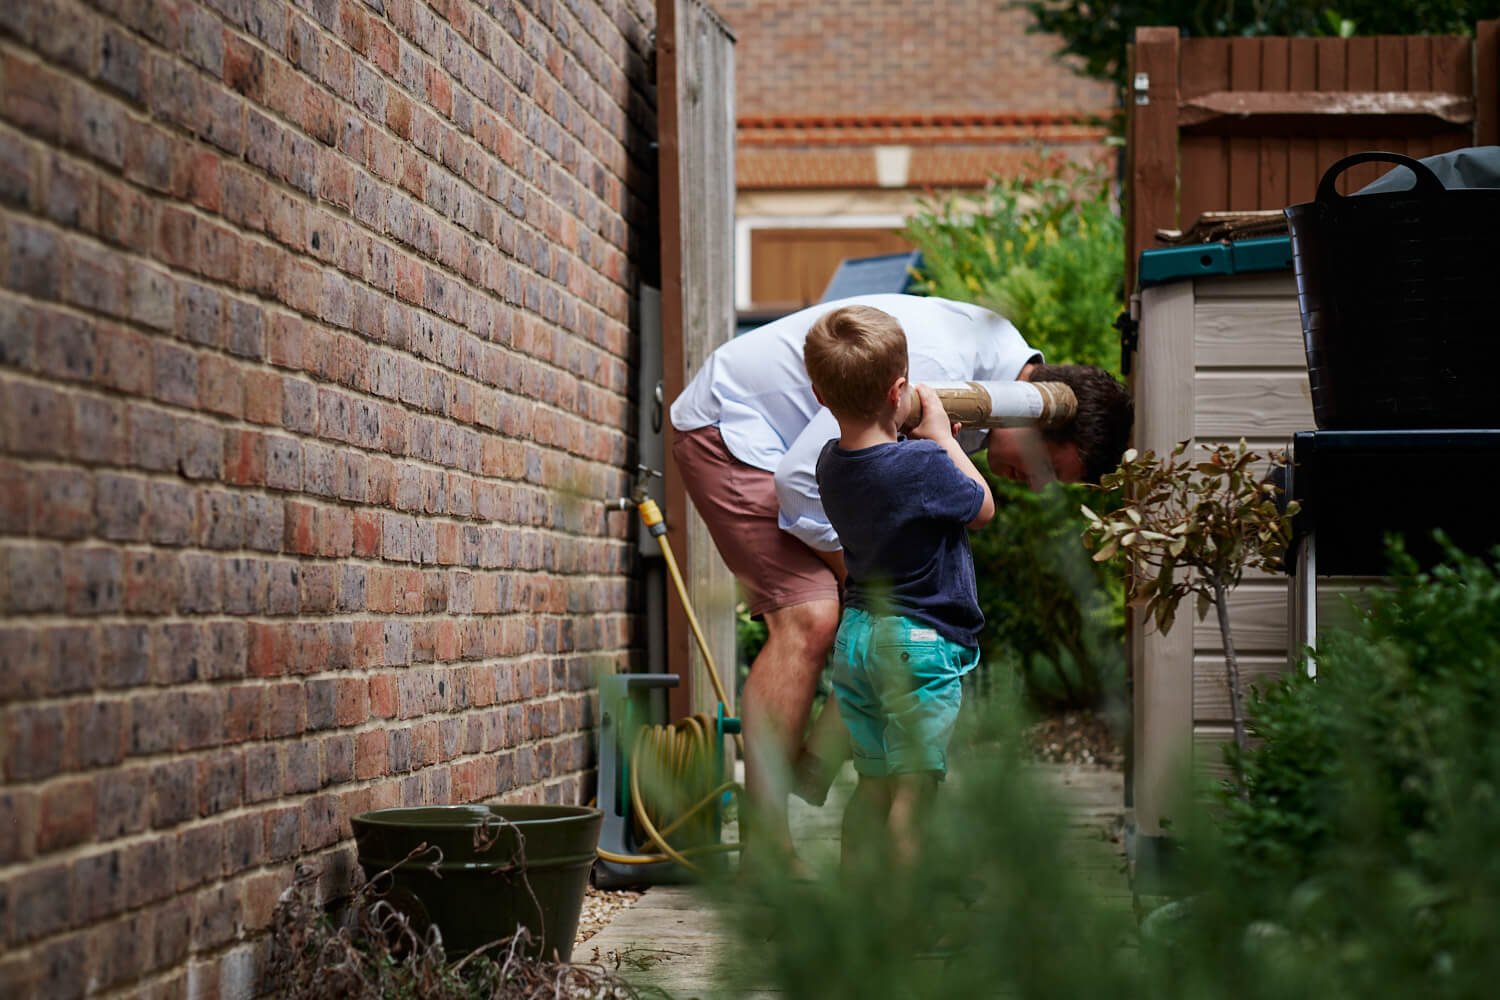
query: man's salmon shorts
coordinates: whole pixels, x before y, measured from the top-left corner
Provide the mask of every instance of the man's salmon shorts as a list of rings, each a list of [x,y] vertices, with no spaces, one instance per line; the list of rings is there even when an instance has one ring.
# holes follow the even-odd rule
[[[672,450],[689,494],[726,565],[745,588],[749,613],[754,616],[816,600],[839,601],[838,582],[831,568],[810,547],[778,526],[779,505],[772,473],[740,461],[729,452],[716,425],[673,434]]]

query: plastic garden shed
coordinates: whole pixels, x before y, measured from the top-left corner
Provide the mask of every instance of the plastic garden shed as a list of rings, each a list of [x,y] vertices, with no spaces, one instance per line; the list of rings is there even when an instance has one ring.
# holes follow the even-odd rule
[[[1279,236],[1151,249],[1139,255],[1138,289],[1131,306],[1138,323],[1134,350],[1127,352],[1137,407],[1134,447],[1163,455],[1183,440],[1211,446],[1245,439],[1260,454],[1286,449],[1293,434],[1315,427],[1289,239]],[[1221,746],[1232,738],[1222,645],[1213,614],[1201,621],[1185,603],[1171,632],[1162,636],[1135,611],[1131,631],[1132,724],[1130,848],[1138,881],[1149,882],[1158,868],[1174,808],[1171,798],[1184,766],[1214,773],[1222,771]],[[1250,573],[1230,598],[1230,618],[1245,687],[1288,668],[1289,648],[1287,576]],[[1333,594],[1361,587],[1367,580],[1321,581],[1318,604],[1322,624],[1338,623],[1344,603]]]

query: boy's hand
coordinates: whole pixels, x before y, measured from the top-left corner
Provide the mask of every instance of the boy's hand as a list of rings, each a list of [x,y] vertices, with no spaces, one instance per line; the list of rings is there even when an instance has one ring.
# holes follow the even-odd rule
[[[910,432],[910,436],[929,439],[941,444],[954,439],[961,428],[961,424],[951,423],[937,393],[926,384],[916,384],[915,390],[921,402],[921,418],[917,424]]]
[[[995,502],[987,481],[963,450],[956,437],[961,428],[960,423],[951,423],[936,391],[924,384],[918,384],[915,388],[922,405],[921,418],[916,426],[909,432],[912,437],[930,439],[943,448],[958,469],[979,486],[983,492],[983,500],[979,513],[966,525],[974,530],[982,527],[991,520],[995,512]]]

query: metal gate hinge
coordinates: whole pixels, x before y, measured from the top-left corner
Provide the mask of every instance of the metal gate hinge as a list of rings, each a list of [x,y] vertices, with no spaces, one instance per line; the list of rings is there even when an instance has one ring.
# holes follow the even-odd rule
[[[1129,311],[1122,311],[1112,325],[1120,332],[1121,352],[1121,375],[1127,375],[1131,373],[1133,357],[1139,343],[1139,321],[1133,317]]]

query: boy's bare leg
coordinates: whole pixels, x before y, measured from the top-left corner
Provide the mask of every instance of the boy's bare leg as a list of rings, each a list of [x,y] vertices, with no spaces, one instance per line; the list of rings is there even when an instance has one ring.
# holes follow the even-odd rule
[[[891,777],[889,824],[893,853],[897,862],[908,866],[918,861],[920,828],[929,809],[937,787],[936,775],[929,773],[895,775]]]
[[[765,613],[767,641],[751,666],[740,708],[745,739],[747,792],[756,823],[749,850],[763,849],[752,842],[760,836],[774,843],[776,848],[791,854],[792,846],[786,810],[790,766],[800,748],[816,688],[817,679],[837,632],[840,610],[837,600],[815,600]]]
[[[861,774],[857,785],[846,807],[841,828],[841,872],[847,877],[858,875],[868,867],[868,858],[879,856],[887,848],[883,842],[887,835],[891,802],[891,784],[890,779]]]

